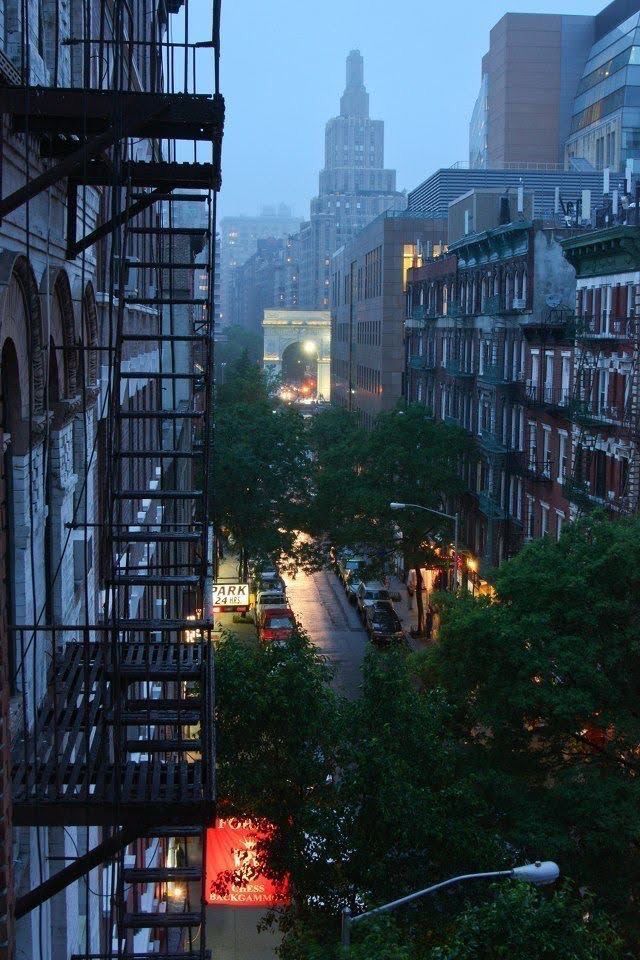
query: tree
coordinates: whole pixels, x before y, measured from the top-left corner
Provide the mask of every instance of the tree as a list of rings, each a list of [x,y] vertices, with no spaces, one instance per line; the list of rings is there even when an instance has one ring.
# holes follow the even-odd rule
[[[550,895],[543,894],[523,883],[502,883],[494,888],[491,896],[480,903],[469,905],[456,917],[455,928],[444,944],[433,949],[427,955],[429,960],[526,960],[555,960],[560,957],[576,960],[623,960],[622,944],[606,917],[595,909],[592,900],[578,896],[567,885]]]
[[[238,325],[230,325],[223,328],[223,334],[227,338],[216,344],[215,351],[216,377],[218,384],[226,380],[227,373],[235,363],[246,353],[249,361],[254,364],[261,364],[263,356],[263,339],[262,332],[257,332]]]
[[[215,425],[213,494],[216,523],[230,530],[240,549],[242,573],[246,578],[249,557],[258,560],[284,553],[295,559],[299,549],[298,531],[302,530],[307,516],[310,492],[308,452],[304,421],[298,412],[270,398],[263,372],[244,355],[230,371],[220,392]]]
[[[357,425],[353,415],[341,410],[332,410],[317,417],[311,431],[311,441],[319,466],[318,486],[322,493],[319,521],[337,544],[353,545],[355,537],[358,543],[395,550],[398,546],[398,532],[402,533],[402,547],[409,562],[419,555],[423,558],[428,535],[445,532],[449,541],[452,532],[445,522],[422,513],[408,511],[394,513],[388,506],[391,501],[416,502],[435,509],[442,509],[449,497],[454,497],[465,489],[460,470],[463,459],[472,449],[465,431],[432,420],[422,405],[414,404],[379,415],[371,431],[365,431]]]
[[[328,777],[335,769],[336,730],[339,716],[336,699],[328,682],[330,675],[328,668],[304,634],[299,631],[285,647],[243,644],[233,635],[225,635],[218,646],[216,658],[216,730],[219,809],[223,816],[235,815],[266,818],[276,828],[269,850],[269,860],[272,870],[278,875],[287,872],[296,877],[302,850],[306,848],[309,825],[309,811],[314,805],[314,796],[324,791]]]
[[[640,791],[640,714],[637,707],[640,684],[640,520],[612,522],[596,515],[568,528],[557,544],[547,538],[533,543],[500,569],[496,581],[497,603],[460,598],[450,601],[445,610],[439,647],[433,652],[424,674],[429,682],[443,687],[456,712],[460,736],[471,737],[476,757],[479,789],[494,802],[504,840],[528,856],[556,859],[576,884],[594,889],[600,901],[625,930],[631,944],[639,941],[640,933],[635,906],[640,890],[638,862]]]

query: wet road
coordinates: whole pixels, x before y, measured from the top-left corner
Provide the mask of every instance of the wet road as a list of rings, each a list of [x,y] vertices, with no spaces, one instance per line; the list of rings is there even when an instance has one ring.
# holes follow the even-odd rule
[[[332,571],[323,571],[312,574],[298,573],[295,578],[285,577],[290,605],[302,626],[318,649],[328,660],[334,670],[334,686],[344,696],[352,698],[358,696],[361,679],[361,667],[368,639],[359,619],[355,606],[350,605],[340,581]]]

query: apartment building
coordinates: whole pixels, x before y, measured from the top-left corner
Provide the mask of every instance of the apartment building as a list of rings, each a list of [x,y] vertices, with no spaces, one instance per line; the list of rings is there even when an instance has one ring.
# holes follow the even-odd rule
[[[179,914],[166,919],[168,881],[185,883],[199,872],[187,836],[197,837],[213,814],[212,744],[202,724],[211,720],[211,675],[206,644],[186,619],[188,605],[202,609],[207,556],[206,507],[194,486],[195,463],[207,477],[208,404],[196,403],[195,384],[203,378],[191,351],[204,346],[204,381],[208,384],[208,346],[212,338],[212,261],[202,264],[197,253],[213,235],[210,214],[186,226],[171,217],[181,201],[212,207],[212,194],[218,187],[224,104],[220,95],[170,86],[175,81],[163,75],[170,15],[179,11],[180,1],[148,10],[133,4],[113,21],[101,0],[78,9],[55,1],[2,4],[0,17],[0,100],[2,104],[1,199],[0,199],[0,954],[3,959],[66,960],[86,956],[134,958],[182,941],[188,957],[204,923],[198,890],[194,911],[185,886]],[[199,140],[210,151],[206,163],[174,163],[175,139]],[[196,270],[206,277],[204,296],[191,281]],[[186,874],[175,867],[179,847],[190,866]],[[197,46],[186,38],[183,53],[192,64]],[[186,702],[188,683],[199,685],[199,699]],[[201,732],[185,746],[187,724]],[[168,207],[161,206],[176,187],[182,191]]]
[[[640,460],[638,361],[640,357],[640,333],[637,319],[640,313],[640,226],[621,224],[566,240],[563,244],[565,255],[576,271],[576,333],[574,367],[573,467],[568,493],[573,514],[596,507],[603,507],[613,515],[637,512],[639,506]]]
[[[407,365],[406,394],[408,401],[424,403],[437,419],[467,430],[476,440],[477,454],[464,466],[469,493],[463,500],[462,535],[472,554],[467,573],[470,584],[519,550],[525,539],[548,534],[558,537],[570,514],[564,488],[571,454],[571,425],[568,416],[572,377],[572,338],[569,320],[573,312],[575,276],[559,242],[565,231],[523,218],[466,235],[449,244],[448,253],[409,271],[406,335]],[[452,204],[452,220],[458,217]]]

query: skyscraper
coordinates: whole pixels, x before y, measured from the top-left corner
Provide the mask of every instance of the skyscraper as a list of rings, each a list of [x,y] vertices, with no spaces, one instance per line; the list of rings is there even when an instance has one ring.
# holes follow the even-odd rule
[[[300,306],[311,309],[324,309],[329,306],[330,294],[331,259],[333,253],[382,212],[388,209],[402,209],[407,205],[404,195],[396,191],[396,172],[384,168],[384,121],[371,119],[369,113],[369,95],[364,84],[364,62],[359,50],[354,50],[348,55],[346,67],[346,86],[340,102],[340,114],[327,122],[325,136],[325,164],[319,175],[319,193],[311,202],[310,219],[303,227],[301,233],[302,257],[300,283]]]

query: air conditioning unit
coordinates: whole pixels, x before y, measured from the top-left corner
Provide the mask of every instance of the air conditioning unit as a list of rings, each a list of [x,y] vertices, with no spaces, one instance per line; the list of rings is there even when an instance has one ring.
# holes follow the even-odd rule
[[[517,310],[524,310],[526,307],[526,300],[522,298],[514,298],[512,302],[512,309]]]

